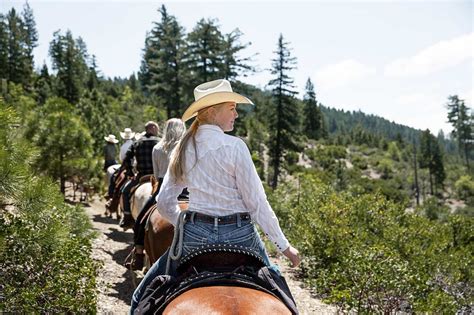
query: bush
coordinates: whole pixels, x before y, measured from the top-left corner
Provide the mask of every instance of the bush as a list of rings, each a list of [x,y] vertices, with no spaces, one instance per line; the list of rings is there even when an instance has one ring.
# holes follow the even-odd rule
[[[338,159],[342,159],[346,158],[347,153],[345,147],[336,145],[329,145],[327,146],[320,146],[314,149],[308,149],[305,153],[309,158],[317,164],[321,166],[322,168],[327,169],[334,165]]]
[[[455,189],[457,194],[460,199],[464,200],[470,204],[470,205],[474,205],[474,182],[469,175],[462,175],[455,183]]]
[[[90,257],[92,235],[90,231],[90,222],[82,209],[65,204],[57,186],[50,179],[34,176],[28,163],[32,160],[31,150],[26,149],[29,145],[16,138],[10,126],[15,120],[14,113],[0,103],[0,166],[8,171],[8,180],[0,182],[0,292],[0,312],[5,313],[94,313],[96,309],[96,293],[95,276],[97,265]]]
[[[404,206],[395,203],[376,193],[357,195],[336,191],[312,175],[300,176],[300,186],[282,185],[271,195],[270,200],[279,217],[287,236],[304,257],[301,270],[307,282],[327,301],[339,305],[342,309],[366,313],[393,313],[398,311],[452,313],[472,304],[472,263],[474,219],[461,219],[450,215],[445,222],[434,221],[420,215],[405,212]]]

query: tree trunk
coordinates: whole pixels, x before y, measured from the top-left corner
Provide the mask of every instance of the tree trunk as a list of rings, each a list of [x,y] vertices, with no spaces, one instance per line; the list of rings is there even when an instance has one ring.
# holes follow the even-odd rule
[[[417,162],[416,151],[416,147],[415,143],[413,143],[414,149],[414,166],[415,184],[415,189],[416,205],[419,206],[419,198],[420,192],[418,182]]]

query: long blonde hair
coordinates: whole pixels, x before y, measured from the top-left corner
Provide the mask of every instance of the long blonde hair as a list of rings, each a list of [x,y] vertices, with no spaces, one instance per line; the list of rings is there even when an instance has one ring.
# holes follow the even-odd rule
[[[185,151],[188,143],[191,139],[193,141],[193,145],[195,152],[197,158],[197,148],[196,143],[195,136],[200,125],[205,124],[215,124],[214,119],[210,114],[209,109],[213,107],[217,109],[228,102],[224,102],[207,107],[198,111],[197,116],[181,140],[177,145],[171,157],[169,170],[176,180],[178,182],[183,182],[185,179],[185,164],[186,160]]]

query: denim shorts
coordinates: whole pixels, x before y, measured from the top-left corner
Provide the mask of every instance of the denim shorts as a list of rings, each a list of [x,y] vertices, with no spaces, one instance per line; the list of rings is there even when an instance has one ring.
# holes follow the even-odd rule
[[[241,246],[252,249],[264,256],[264,248],[262,243],[253,223],[249,218],[236,223],[226,224],[218,224],[196,221],[188,221],[184,224],[183,241],[183,248],[182,257],[193,251],[207,244],[231,244]]]

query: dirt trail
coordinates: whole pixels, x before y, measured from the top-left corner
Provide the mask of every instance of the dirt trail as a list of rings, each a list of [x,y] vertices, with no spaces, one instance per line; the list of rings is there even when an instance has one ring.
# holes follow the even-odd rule
[[[123,265],[124,260],[131,250],[133,242],[133,232],[129,230],[125,232],[118,226],[118,222],[115,218],[108,218],[103,215],[104,211],[104,203],[95,197],[85,208],[87,213],[92,221],[94,230],[97,231],[98,235],[93,244],[93,258],[103,263],[98,275],[97,282],[99,292],[97,306],[97,312],[100,314],[127,314],[129,310],[130,299],[133,292],[133,286],[132,273],[126,269]],[[315,314],[337,314],[336,308],[325,304],[313,297],[309,291],[302,287],[301,281],[297,280],[293,272],[281,258],[272,258],[280,267],[296,300],[300,314],[304,315]]]

